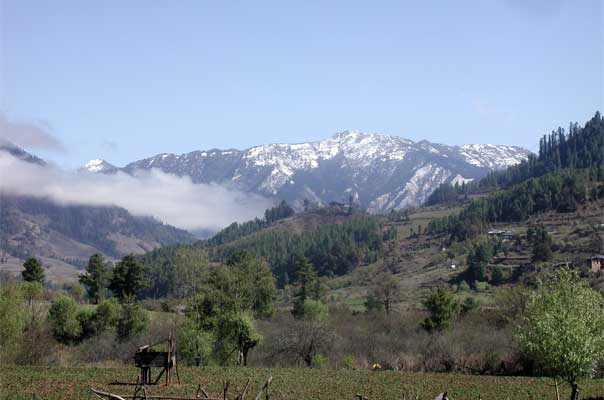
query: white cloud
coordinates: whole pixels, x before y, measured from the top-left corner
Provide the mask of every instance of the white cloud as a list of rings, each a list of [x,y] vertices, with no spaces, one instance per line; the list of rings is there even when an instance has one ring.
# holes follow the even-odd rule
[[[217,230],[235,221],[249,220],[261,214],[271,204],[270,200],[260,196],[245,193],[214,184],[195,184],[187,177],[180,177],[164,173],[158,170],[139,171],[135,177],[121,172],[111,175],[67,172],[51,166],[42,166],[22,161],[5,152],[0,152],[0,189],[6,193],[48,198],[59,204],[72,204],[98,206],[112,205],[122,207],[135,215],[149,215],[167,223],[185,229],[206,229]]]

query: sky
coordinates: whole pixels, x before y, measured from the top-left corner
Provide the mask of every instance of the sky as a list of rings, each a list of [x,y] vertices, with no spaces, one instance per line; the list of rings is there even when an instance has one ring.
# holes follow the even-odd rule
[[[254,145],[278,142],[293,143],[324,139],[339,131],[352,129],[449,144],[486,143],[519,145],[535,150],[538,137],[572,121],[584,122],[604,106],[604,13],[602,1],[512,0],[450,1],[211,1],[61,1],[0,0],[0,117],[25,127],[41,127],[53,137],[38,141],[25,137],[26,148],[66,168],[75,168],[92,158],[103,158],[118,166],[162,152],[180,153],[211,148],[246,148]]]

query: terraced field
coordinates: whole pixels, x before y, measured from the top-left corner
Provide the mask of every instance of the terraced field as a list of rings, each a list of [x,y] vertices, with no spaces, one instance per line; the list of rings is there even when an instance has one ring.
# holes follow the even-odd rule
[[[344,370],[236,368],[180,368],[179,373],[182,383],[168,388],[156,386],[147,389],[147,395],[193,396],[199,383],[212,395],[222,397],[224,380],[230,381],[228,398],[233,399],[242,389],[249,377],[252,382],[246,398],[253,398],[269,376],[274,377],[271,386],[271,399],[322,400],[344,399],[353,400],[356,394],[361,394],[371,399],[416,399],[432,399],[447,388],[451,400],[501,399],[520,400],[555,399],[555,391],[552,379],[438,374],[412,374],[389,371],[379,372]],[[91,387],[119,394],[131,395],[135,389],[131,386],[109,385],[115,381],[126,382],[136,380],[137,372],[134,368],[95,368],[89,367],[75,368],[16,367],[3,365],[0,371],[0,399],[32,399],[34,394],[43,399],[92,399]],[[604,379],[582,382],[582,398],[604,396]],[[561,399],[569,398],[570,393],[566,386],[561,386]]]

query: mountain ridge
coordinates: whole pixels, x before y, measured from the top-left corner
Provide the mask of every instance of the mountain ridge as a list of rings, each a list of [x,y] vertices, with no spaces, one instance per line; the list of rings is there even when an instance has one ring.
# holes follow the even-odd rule
[[[139,170],[158,168],[167,173],[190,177],[194,183],[216,183],[290,202],[300,210],[305,199],[321,205],[334,201],[345,201],[348,196],[357,193],[362,206],[373,212],[379,212],[419,205],[442,183],[470,181],[481,177],[492,171],[516,164],[528,156],[529,151],[520,147],[507,145],[473,144],[453,146],[434,143],[424,140],[417,142],[401,137],[356,131],[343,131],[323,140],[291,144],[279,143],[254,146],[243,150],[231,149],[197,150],[182,154],[162,153],[129,163],[121,168],[112,169],[113,165],[98,159],[110,167],[103,167],[101,171],[88,170],[92,172],[112,173],[118,171],[134,174]]]

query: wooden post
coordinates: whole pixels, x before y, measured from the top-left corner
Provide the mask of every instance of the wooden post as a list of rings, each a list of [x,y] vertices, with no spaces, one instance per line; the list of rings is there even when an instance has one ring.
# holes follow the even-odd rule
[[[165,366],[166,370],[166,386],[169,386],[171,382],[171,368],[170,364],[171,360],[172,344],[172,332],[170,332],[168,340],[168,346],[167,361],[167,365]]]

